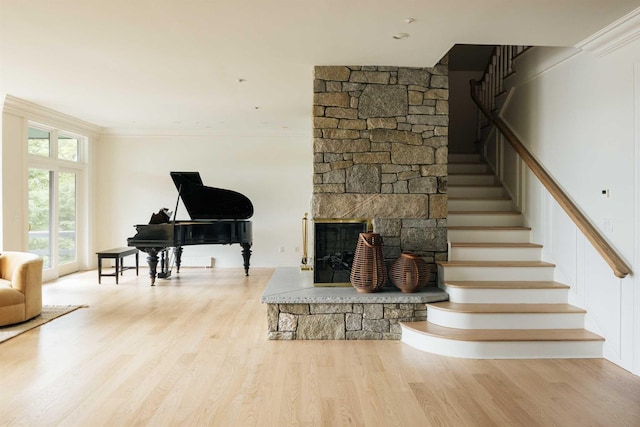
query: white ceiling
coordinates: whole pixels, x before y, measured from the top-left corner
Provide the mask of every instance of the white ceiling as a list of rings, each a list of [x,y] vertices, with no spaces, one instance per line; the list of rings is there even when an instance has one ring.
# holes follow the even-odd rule
[[[433,66],[455,43],[572,46],[640,6],[640,0],[201,0],[0,0],[0,91],[104,127],[106,133],[199,133],[266,132],[308,134],[311,130],[313,65],[372,65]],[[392,35],[403,32],[410,34],[406,40],[395,40]],[[416,19],[408,25],[406,18]]]

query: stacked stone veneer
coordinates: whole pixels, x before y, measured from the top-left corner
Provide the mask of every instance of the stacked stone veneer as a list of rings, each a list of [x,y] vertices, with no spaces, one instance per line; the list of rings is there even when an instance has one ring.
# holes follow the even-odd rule
[[[385,303],[371,304],[363,303],[344,304],[330,303],[324,304],[268,304],[268,327],[269,339],[276,340],[345,340],[368,339],[366,340],[401,339],[400,321],[417,321],[426,319],[426,307],[424,303]]]
[[[448,68],[446,58],[432,68],[418,68],[355,66],[315,66],[314,92],[314,193],[312,203],[312,218],[369,218],[373,220],[374,231],[383,237],[385,258],[389,264],[404,251],[412,251],[423,257],[431,266],[431,284],[435,283],[436,273],[435,261],[446,260],[447,246],[446,222],[447,208],[447,154],[449,112],[448,103]]]

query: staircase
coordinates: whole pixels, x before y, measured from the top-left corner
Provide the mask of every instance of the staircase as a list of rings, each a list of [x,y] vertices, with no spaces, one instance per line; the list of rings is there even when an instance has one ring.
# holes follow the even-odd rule
[[[414,347],[432,353],[467,358],[587,358],[602,357],[603,338],[584,329],[585,310],[567,304],[569,287],[554,281],[554,264],[541,261],[542,246],[530,242],[530,229],[523,226],[523,215],[513,210],[513,203],[486,164],[476,155],[450,154],[449,159],[449,196],[448,235],[450,244],[449,261],[437,263],[439,286],[449,294],[449,301],[427,304],[427,321],[402,323],[402,341]]]

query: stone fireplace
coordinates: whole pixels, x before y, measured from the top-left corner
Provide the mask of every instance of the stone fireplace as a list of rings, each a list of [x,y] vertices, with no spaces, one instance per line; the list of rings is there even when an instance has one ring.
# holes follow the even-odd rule
[[[292,267],[277,269],[262,298],[267,305],[269,339],[401,339],[400,322],[426,320],[426,302],[448,300],[448,295],[437,287],[437,270],[434,262],[447,259],[447,173],[449,106],[447,57],[432,68],[417,68],[362,66],[315,66],[313,114],[314,118],[312,220],[362,218],[371,219],[373,231],[382,235],[384,260],[389,264],[404,251],[414,252],[427,261],[431,268],[430,286],[415,293],[403,294],[390,284],[380,292],[360,294],[352,287],[315,287],[313,273]],[[339,253],[347,251],[333,248]],[[327,255],[315,253],[313,257]]]
[[[385,260],[389,263],[396,259],[402,251],[411,251],[422,257],[429,263],[432,272],[430,284],[435,284],[437,272],[435,261],[447,259],[446,215],[447,211],[448,99],[448,69],[446,58],[432,68],[416,68],[361,66],[315,66],[314,93],[314,178],[312,205],[312,218],[373,218],[373,232],[379,233],[383,239]]]
[[[314,219],[314,258],[314,286],[350,286],[350,274],[358,238],[360,233],[370,231],[371,227],[371,221],[367,219],[319,219]]]

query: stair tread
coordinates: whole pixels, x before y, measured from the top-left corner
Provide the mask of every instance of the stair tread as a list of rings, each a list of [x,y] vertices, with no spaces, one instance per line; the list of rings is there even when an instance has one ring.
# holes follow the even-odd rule
[[[542,261],[436,261],[436,264],[445,267],[555,267],[555,264]]]
[[[501,196],[499,197],[448,197],[449,202],[450,201],[455,200],[453,201],[458,201],[462,200],[467,201],[494,201],[498,200],[500,201],[511,200],[511,198],[506,196]]]
[[[569,289],[569,286],[555,281],[445,281],[445,285],[449,287],[480,289]]]
[[[521,215],[521,213],[516,211],[448,211],[448,214],[467,215]]]
[[[604,341],[603,337],[583,329],[468,329],[462,329],[450,328],[433,324],[426,321],[418,322],[402,322],[402,325],[415,331],[427,335],[453,340],[479,342],[500,342],[545,341]]]
[[[451,242],[451,247],[461,247],[484,248],[542,248],[543,246],[539,244],[529,243],[498,243],[484,242],[480,243],[468,242]]]
[[[427,304],[428,307],[432,307],[443,310],[464,313],[490,314],[525,313],[586,313],[586,310],[569,304],[553,304],[549,303],[539,304],[523,304],[505,303],[501,304],[487,303],[459,303],[448,301],[432,303]]]
[[[531,229],[530,227],[518,226],[447,226],[448,230],[525,230],[530,231]]]
[[[474,183],[471,183],[467,184],[449,184],[448,187],[449,188],[455,187],[456,188],[470,187],[475,188],[481,187],[494,189],[496,188],[500,188],[504,187],[500,184],[490,184]]]
[[[494,176],[495,178],[495,174],[491,172],[454,172],[447,174],[450,176],[454,175],[457,176]]]

